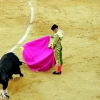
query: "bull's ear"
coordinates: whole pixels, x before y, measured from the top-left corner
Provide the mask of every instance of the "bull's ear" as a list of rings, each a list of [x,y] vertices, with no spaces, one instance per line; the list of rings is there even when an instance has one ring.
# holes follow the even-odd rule
[[[22,63],[23,62],[19,61],[19,65],[22,65]]]

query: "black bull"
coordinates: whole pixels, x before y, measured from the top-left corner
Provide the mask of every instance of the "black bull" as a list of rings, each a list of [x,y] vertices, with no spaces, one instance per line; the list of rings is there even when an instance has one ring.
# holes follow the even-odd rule
[[[22,74],[19,66],[23,64],[22,63],[19,59],[14,53],[10,52],[11,53],[4,54],[1,59],[0,62],[0,82],[3,86],[4,93],[7,99],[8,97],[9,99],[8,93],[7,95],[6,88],[7,88],[9,79],[12,79],[12,75],[15,74],[19,74],[22,78],[23,76],[23,74]]]

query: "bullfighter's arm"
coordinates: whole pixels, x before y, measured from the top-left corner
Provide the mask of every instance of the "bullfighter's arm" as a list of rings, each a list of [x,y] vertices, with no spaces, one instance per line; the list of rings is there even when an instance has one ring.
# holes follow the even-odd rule
[[[54,34],[53,34],[49,36],[52,38],[54,38]]]
[[[59,38],[60,37],[56,34],[54,37],[53,48],[54,49],[58,42]]]

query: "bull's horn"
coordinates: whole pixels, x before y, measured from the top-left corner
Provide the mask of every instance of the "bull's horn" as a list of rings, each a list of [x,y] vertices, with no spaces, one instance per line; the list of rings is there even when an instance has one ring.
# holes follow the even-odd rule
[[[19,61],[21,62],[25,64],[27,64],[23,61]]]
[[[22,50],[24,50],[24,48],[22,47],[19,48]]]

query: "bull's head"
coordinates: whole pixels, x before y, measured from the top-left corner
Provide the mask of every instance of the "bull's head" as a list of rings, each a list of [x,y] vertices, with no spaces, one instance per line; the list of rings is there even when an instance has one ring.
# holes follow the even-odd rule
[[[23,62],[19,61],[19,65],[22,65],[22,63]]]

